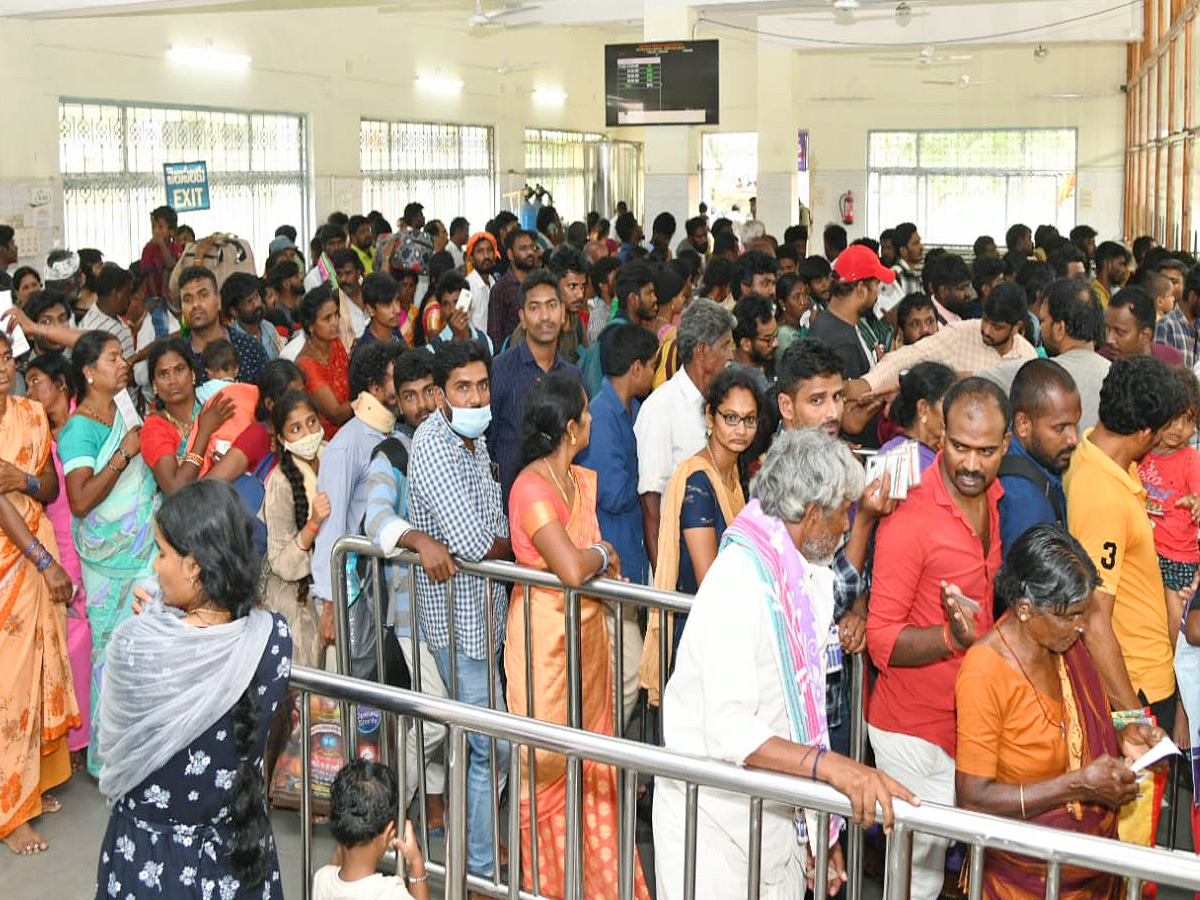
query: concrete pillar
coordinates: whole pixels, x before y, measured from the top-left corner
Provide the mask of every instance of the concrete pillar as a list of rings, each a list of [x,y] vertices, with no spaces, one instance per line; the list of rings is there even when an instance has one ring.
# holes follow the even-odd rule
[[[782,241],[784,229],[798,221],[797,135],[799,124],[799,64],[797,52],[788,47],[770,43],[760,39],[757,50],[757,120],[758,142],[757,219],[763,223],[767,233]]]
[[[695,126],[645,126],[644,131],[644,205],[646,222],[642,223],[648,239],[653,217],[664,211],[673,213],[677,221],[676,243],[683,238],[684,221],[696,214],[700,196],[700,129]],[[694,12],[684,5],[664,5],[658,0],[644,0],[644,36],[647,41],[690,40],[694,21]]]

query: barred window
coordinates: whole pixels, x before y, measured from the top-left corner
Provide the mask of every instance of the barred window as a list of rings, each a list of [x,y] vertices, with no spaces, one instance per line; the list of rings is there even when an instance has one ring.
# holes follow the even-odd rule
[[[609,140],[601,133],[527,128],[525,133],[525,156],[526,182],[531,186],[540,184],[552,194],[555,206],[564,222],[583,220],[592,208],[608,215],[622,199],[638,219],[642,219],[643,173],[642,147],[639,143]]]
[[[168,202],[162,164],[203,160],[208,169],[210,210],[180,213],[180,223],[190,225],[199,237],[218,231],[228,231],[250,240],[258,262],[265,262],[267,247],[279,224],[292,224],[304,235],[309,225],[309,155],[305,115],[189,107],[145,106],[118,102],[62,99],[59,105],[60,133],[60,165],[63,179],[65,240],[69,248],[94,247],[121,264],[138,258],[151,232],[150,211]]]
[[[867,230],[870,235],[908,220],[919,224],[924,241],[934,244],[970,246],[978,234],[991,233],[1001,242],[1008,226],[1021,221],[1032,227],[1045,223],[1054,224],[1063,235],[1076,225],[1075,207],[1077,134],[1075,129],[1007,129],[959,131],[871,131],[868,136],[868,171]]]
[[[360,167],[363,174],[363,209],[378,209],[391,220],[398,219],[409,201],[422,203],[427,219],[440,218],[448,226],[451,219],[459,214],[467,217],[473,230],[481,230],[497,209],[493,127],[487,126],[386,121],[362,119],[360,123]]]

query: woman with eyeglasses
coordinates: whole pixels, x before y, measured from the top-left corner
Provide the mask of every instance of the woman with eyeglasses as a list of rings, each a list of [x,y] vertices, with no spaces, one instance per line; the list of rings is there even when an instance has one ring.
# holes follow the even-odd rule
[[[668,483],[662,499],[655,584],[657,588],[695,594],[715,559],[724,528],[740,513],[746,503],[739,475],[739,456],[749,448],[757,434],[762,397],[752,371],[731,366],[718,374],[709,385],[704,401],[709,437],[704,447],[681,464]],[[650,617],[641,667],[642,684],[659,684],[658,617]],[[672,633],[671,652],[677,647],[686,616],[667,616]],[[657,690],[651,687],[651,700],[656,703]]]

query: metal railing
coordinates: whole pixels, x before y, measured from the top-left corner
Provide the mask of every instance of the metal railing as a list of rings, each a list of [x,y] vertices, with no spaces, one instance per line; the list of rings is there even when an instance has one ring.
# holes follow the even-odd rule
[[[757,900],[764,801],[815,811],[818,819],[815,897],[826,895],[829,815],[850,815],[850,805],[843,795],[823,784],[784,775],[746,769],[609,736],[605,736],[307,668],[292,670],[291,687],[299,692],[302,723],[302,898],[309,900],[312,871],[312,833],[309,813],[309,694],[315,694],[351,704],[367,704],[382,711],[385,718],[397,718],[402,736],[413,720],[441,722],[448,727],[449,771],[445,865],[426,862],[431,876],[443,882],[447,900],[463,900],[468,890],[511,900],[538,897],[522,889],[518,853],[509,854],[506,884],[469,875],[466,868],[467,735],[475,732],[496,740],[564,755],[580,767],[584,760],[613,765],[623,777],[618,795],[619,897],[632,900],[636,866],[635,815],[637,776],[673,779],[686,785],[683,897],[694,899],[699,788],[713,788],[745,796],[750,812],[747,898]],[[907,900],[913,834],[926,834],[962,842],[971,848],[969,900],[981,900],[987,848],[1021,855],[1047,863],[1046,899],[1058,900],[1063,866],[1076,866],[1126,878],[1126,900],[1138,900],[1143,881],[1200,892],[1200,859],[1193,854],[1126,844],[1113,840],[932,804],[915,807],[897,801],[894,826],[887,843],[885,900]],[[583,804],[581,779],[568,777],[565,899],[582,900],[582,832],[578,825]],[[509,803],[509,837],[519,833],[518,804]],[[518,753],[509,759],[514,781],[518,776]],[[407,812],[400,807],[396,815],[401,821]]]
[[[491,597],[493,583],[522,585],[524,634],[506,636],[509,641],[522,639],[525,653],[526,710],[534,717],[531,615],[531,589],[537,587],[563,592],[568,694],[568,727],[582,730],[581,622],[580,601],[583,596],[608,603],[614,619],[612,650],[614,735],[623,737],[624,627],[627,617],[640,609],[686,614],[691,610],[692,596],[610,579],[594,579],[581,588],[567,588],[553,574],[502,561],[468,562],[456,558],[460,571],[485,579],[484,597]],[[412,690],[421,692],[421,649],[417,627],[420,601],[416,593],[415,567],[421,565],[418,553],[405,550],[383,551],[364,536],[348,535],[335,542],[331,561],[338,671],[345,676],[351,672],[349,593],[346,559],[352,553],[369,560],[369,573],[376,597],[383,596],[384,564],[406,565],[410,608],[410,646]],[[865,667],[862,653],[850,657],[850,705],[851,757],[860,762],[866,758],[866,734],[864,706]],[[854,825],[847,832],[847,871],[856,876],[862,872],[864,832]],[[659,631],[659,697],[663,696],[667,679],[671,633],[665,618]],[[383,644],[383,612],[377,603],[374,607],[376,666],[381,680],[384,667]],[[341,703],[343,734],[351,735],[350,747],[357,746],[358,715],[350,702]],[[457,646],[453,581],[449,583],[446,609],[450,650]],[[500,791],[494,790],[492,814],[494,858],[499,858]],[[457,700],[457,654],[451,651],[449,697]],[[425,728],[417,727],[414,733],[418,763],[425,761]],[[847,900],[861,900],[862,878],[853,876],[847,887]],[[417,775],[417,799],[423,811],[428,801],[424,771]],[[430,845],[428,827],[423,815],[417,829],[427,852]],[[486,633],[494,635],[493,604],[486,602]],[[537,829],[532,832],[533,878],[537,882]],[[487,661],[490,672],[496,672],[495,646],[489,640]],[[536,778],[536,757],[528,753],[528,775],[531,786]],[[391,762],[391,742],[381,741],[382,762]],[[536,820],[536,797],[530,789],[530,815]],[[489,707],[496,708],[493,682],[489,681]],[[499,785],[499,771],[493,766],[492,785]],[[396,743],[402,760],[406,737]],[[491,759],[496,760],[496,739],[491,740]],[[569,764],[570,777],[580,777],[577,768]],[[501,884],[497,872],[492,885]]]

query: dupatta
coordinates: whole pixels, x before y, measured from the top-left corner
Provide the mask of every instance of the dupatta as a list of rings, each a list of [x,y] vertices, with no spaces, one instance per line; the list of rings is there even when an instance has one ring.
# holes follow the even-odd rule
[[[734,493],[728,490],[716,468],[702,456],[694,455],[684,460],[672,476],[663,495],[658,540],[658,555],[654,575],[654,586],[660,590],[675,591],[679,575],[681,530],[680,519],[688,479],[697,472],[703,472],[711,483],[723,518],[727,524],[732,523],[745,506],[745,498],[739,482]],[[639,684],[648,691],[649,701],[653,706],[659,703],[660,646],[661,610],[649,610],[647,621],[647,627],[639,671]],[[673,634],[674,614],[668,613],[668,633]],[[669,641],[667,663],[669,668],[672,649]]]

